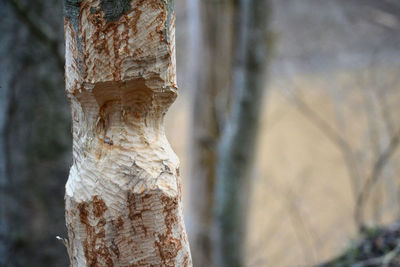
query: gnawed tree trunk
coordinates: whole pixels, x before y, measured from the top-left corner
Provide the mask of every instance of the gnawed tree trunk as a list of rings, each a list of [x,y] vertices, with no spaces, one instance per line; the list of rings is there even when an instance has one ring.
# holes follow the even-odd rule
[[[265,86],[266,69],[269,57],[268,20],[270,8],[268,0],[238,0],[238,14],[236,18],[237,34],[235,40],[234,55],[235,59],[232,82],[232,100],[230,106],[230,115],[224,127],[219,148],[217,172],[216,197],[217,244],[216,249],[216,258],[217,266],[227,266],[232,267],[245,265],[246,224],[248,205],[248,200],[250,193],[250,171],[255,153],[255,148],[260,112]]]
[[[73,122],[73,164],[66,187],[66,219],[69,235],[69,250],[72,266],[191,266],[191,258],[182,215],[181,188],[177,158],[166,139],[164,131],[164,117],[169,107],[176,97],[177,89],[175,74],[175,52],[173,0],[116,0],[112,1],[100,0],[65,0],[66,73],[66,91],[71,103]]]

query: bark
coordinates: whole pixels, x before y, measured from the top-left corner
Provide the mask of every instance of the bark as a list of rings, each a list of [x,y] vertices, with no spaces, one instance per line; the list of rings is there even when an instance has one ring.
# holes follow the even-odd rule
[[[216,201],[217,236],[216,261],[218,266],[245,266],[246,222],[250,190],[250,168],[253,160],[256,141],[262,96],[265,86],[265,78],[269,52],[268,29],[268,15],[270,7],[267,0],[240,0],[238,4],[238,13],[236,25],[237,29],[234,52],[235,56],[233,75],[231,112],[223,131],[219,151],[219,160],[217,170]]]
[[[9,245],[8,229],[9,230],[7,215],[7,205],[6,188],[8,183],[8,179],[6,175],[6,157],[5,148],[6,144],[5,140],[6,120],[7,120],[6,113],[8,106],[8,89],[10,82],[11,77],[10,72],[0,71],[0,82],[1,80],[0,89],[0,266],[4,266],[7,264]],[[4,51],[5,48],[9,48],[11,42],[10,38],[4,38],[0,40],[0,48],[2,48],[0,51]],[[6,63],[11,64],[10,58],[6,57],[5,53],[0,52],[0,57],[2,60],[2,62],[6,61]],[[5,9],[3,5],[3,9],[0,9],[0,15],[5,16]],[[0,65],[2,69],[6,66]],[[3,28],[3,35],[5,31]]]
[[[73,124],[73,164],[66,187],[66,218],[69,240],[68,248],[72,266],[191,266],[191,258],[182,215],[181,188],[178,161],[164,134],[164,117],[169,107],[176,97],[177,91],[175,72],[175,48],[173,0],[123,1],[90,0],[78,1],[66,0],[65,5],[66,71],[66,91],[71,104]]]
[[[7,199],[5,195],[5,189],[7,185],[8,181],[6,174],[6,164],[5,143],[4,132],[6,127],[5,123],[6,119],[7,101],[7,94],[6,90],[5,85],[9,83],[9,75],[1,71],[0,74],[0,80],[3,84],[0,88],[0,266],[5,266],[7,261],[8,255],[8,232],[7,211],[6,203]],[[0,43],[2,48],[6,46],[5,41]],[[4,59],[4,55],[1,54],[0,57]],[[2,13],[0,10],[0,15]]]
[[[199,2],[201,30],[193,33],[201,35],[200,51],[196,54],[195,62],[199,62],[199,69],[196,74],[198,78],[194,81],[195,85],[193,104],[191,143],[192,158],[191,162],[190,199],[189,220],[190,224],[189,233],[193,256],[194,266],[212,266],[212,241],[214,195],[216,164],[217,166],[217,147],[220,137],[221,120],[226,112],[226,100],[229,94],[232,59],[232,37],[233,31],[232,22],[234,9],[232,1],[203,1]]]
[[[63,187],[66,181],[70,164],[70,148],[71,138],[69,128],[70,117],[67,102],[62,88],[64,83],[63,72],[50,47],[46,38],[31,29],[44,25],[43,30],[57,40],[59,51],[62,47],[63,34],[62,9],[59,1],[45,1],[6,0],[0,2],[0,137],[0,266],[67,266],[68,259],[62,244],[55,239],[55,235],[65,235]],[[17,13],[14,3],[21,7]]]

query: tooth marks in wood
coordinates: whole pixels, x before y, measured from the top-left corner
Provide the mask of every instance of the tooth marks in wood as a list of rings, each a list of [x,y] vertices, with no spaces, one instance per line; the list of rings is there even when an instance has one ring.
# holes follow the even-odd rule
[[[175,100],[177,93],[175,70],[174,18],[172,7],[167,5],[173,1],[157,0],[142,0],[120,1],[113,12],[107,12],[111,1],[91,0],[76,1],[67,0],[73,9],[65,20],[66,54],[66,91],[70,101],[73,120],[73,164],[66,187],[66,218],[71,251],[71,263],[72,267],[90,266],[186,266],[191,264],[189,248],[182,218],[181,183],[178,169],[179,163],[165,136],[164,118],[171,103]]]

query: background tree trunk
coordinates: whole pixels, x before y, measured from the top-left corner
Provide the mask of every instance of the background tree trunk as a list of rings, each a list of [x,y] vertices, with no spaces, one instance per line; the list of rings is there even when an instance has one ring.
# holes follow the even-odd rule
[[[266,69],[269,57],[268,22],[270,8],[268,0],[239,0],[238,5],[238,15],[235,16],[237,33],[235,40],[234,54],[235,60],[233,72],[232,97],[230,112],[230,116],[225,124],[220,143],[217,172],[216,199],[217,232],[216,261],[218,266],[244,266],[245,262],[246,224],[248,205],[248,199],[250,192],[250,171],[255,153],[255,148],[262,97],[265,86]]]
[[[56,235],[66,235],[64,211],[63,186],[66,181],[71,160],[71,151],[70,116],[63,88],[64,81],[63,77],[62,34],[62,6],[60,1],[5,0],[0,2],[0,161],[0,266],[67,266],[68,258],[62,244],[55,239]]]
[[[200,12],[200,29],[192,29],[191,35],[201,35],[201,42],[197,49],[192,48],[192,51],[197,51],[194,61],[198,62],[198,68],[195,72],[193,99],[191,134],[191,171],[189,209],[189,233],[192,249],[194,266],[212,266],[212,251],[213,247],[212,240],[214,198],[215,177],[217,160],[217,148],[220,137],[220,128],[227,111],[227,99],[229,98],[232,55],[233,29],[232,24],[234,12],[234,6],[233,1],[218,0],[218,1],[200,0],[197,6],[191,6],[192,10],[189,14]],[[193,2],[198,0],[190,0]]]
[[[191,259],[182,215],[181,186],[179,171],[179,162],[166,139],[164,131],[164,117],[169,107],[176,97],[177,91],[175,72],[175,22],[173,0],[163,1],[78,1],[66,0],[65,5],[66,71],[66,91],[71,103],[73,126],[73,164],[66,187],[66,218],[69,235],[69,249],[72,266],[130,266],[134,265],[175,266],[191,266]]]

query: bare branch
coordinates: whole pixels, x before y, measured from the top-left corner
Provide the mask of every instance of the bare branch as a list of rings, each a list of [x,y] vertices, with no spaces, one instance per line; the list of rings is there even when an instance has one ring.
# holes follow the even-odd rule
[[[364,205],[368,198],[370,194],[372,189],[381,176],[382,171],[389,161],[394,154],[398,147],[400,142],[400,130],[394,135],[393,135],[388,146],[386,148],[379,156],[376,161],[373,167],[370,175],[364,184],[360,193],[357,199],[356,205],[355,216],[355,220],[361,231],[363,230],[362,220],[363,218],[363,209]]]
[[[385,255],[373,258],[368,259],[364,261],[358,262],[355,264],[354,265],[354,266],[361,267],[366,267],[381,266],[385,267],[389,266],[392,261],[399,255],[400,249],[400,243],[398,243],[396,247],[392,250],[385,254]]]
[[[304,117],[317,127],[322,133],[326,135],[328,139],[338,147],[344,158],[344,161],[347,167],[348,172],[350,176],[350,180],[354,196],[355,199],[358,194],[357,190],[358,186],[358,181],[360,181],[360,174],[357,162],[353,154],[352,148],[346,140],[317,113],[306,104],[301,97],[297,94],[292,92],[291,95],[300,112],[302,113]]]
[[[363,84],[361,84],[363,80],[361,77],[359,80],[360,83],[359,88],[363,102],[363,110],[364,110],[367,122],[367,129],[368,129],[367,133],[372,153],[372,161],[375,161],[378,156],[381,152],[381,147],[379,141],[380,134],[377,121],[377,115],[374,106],[373,100],[371,94],[371,89]]]
[[[385,125],[387,132],[388,135],[391,136],[395,134],[395,130],[393,119],[391,115],[389,110],[387,101],[385,96],[380,92],[377,92],[375,93],[379,108],[382,115],[383,121]]]
[[[287,208],[289,212],[289,218],[291,223],[297,239],[305,260],[307,262],[311,265],[315,265],[316,261],[317,250],[313,244],[313,240],[315,240],[315,233],[311,232],[311,227],[308,227],[303,216],[300,211],[297,204],[298,200],[297,195],[290,187],[286,192],[286,196]],[[304,238],[310,246],[312,248],[311,251],[306,248],[304,242],[301,237],[301,232],[303,232]]]

